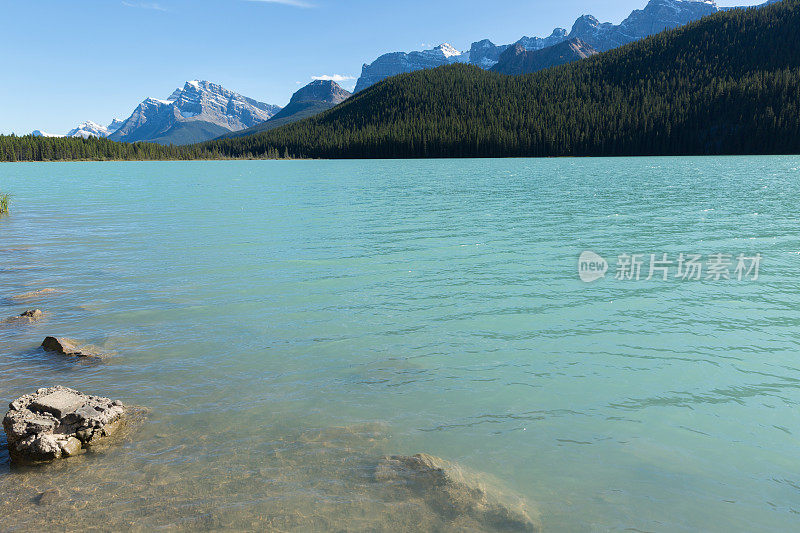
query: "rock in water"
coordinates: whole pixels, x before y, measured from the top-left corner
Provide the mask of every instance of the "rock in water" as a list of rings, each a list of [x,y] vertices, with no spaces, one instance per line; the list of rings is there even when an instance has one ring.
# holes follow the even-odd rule
[[[8,441],[9,454],[14,461],[30,463],[43,462],[73,456],[114,433],[121,422],[126,410],[121,402],[97,396],[86,395],[65,387],[41,388],[35,393],[21,397],[10,404],[10,409],[2,422]]]
[[[17,316],[11,317],[2,321],[3,324],[30,324],[39,320],[43,317],[43,313],[40,309],[35,309],[26,311]]]
[[[56,289],[50,288],[45,288],[18,295],[12,297],[12,300],[19,301],[29,300],[41,298],[47,295],[59,293],[60,291]]]
[[[100,358],[105,355],[95,347],[88,345],[82,344],[78,341],[71,339],[51,337],[46,337],[41,346],[44,350],[58,353],[64,355],[74,357],[93,357]]]
[[[33,499],[36,504],[41,506],[50,505],[56,503],[61,497],[60,491],[57,489],[50,489],[39,494]]]
[[[522,505],[514,506],[502,502],[502,498],[488,489],[484,484],[471,478],[458,466],[442,459],[425,454],[419,454],[412,456],[389,456],[382,459],[376,468],[374,478],[378,482],[394,485],[421,499],[434,511],[448,521],[457,522],[464,516],[472,520],[483,530],[536,532],[541,530],[541,525],[530,518]]]

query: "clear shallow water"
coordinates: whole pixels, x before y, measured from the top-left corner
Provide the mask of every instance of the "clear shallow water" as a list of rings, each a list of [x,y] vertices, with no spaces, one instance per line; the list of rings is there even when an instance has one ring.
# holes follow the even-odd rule
[[[123,445],[37,470],[9,468],[6,450],[0,450],[0,512],[4,529],[75,528],[265,529],[291,530],[448,528],[452,526],[370,485],[369,470],[381,454],[426,452],[456,461],[526,500],[548,531],[745,531],[794,529],[800,519],[800,365],[798,361],[800,246],[796,208],[800,192],[800,158],[795,157],[646,159],[42,164],[0,165],[0,190],[14,193],[13,214],[0,220],[0,313],[4,317],[38,306],[48,317],[36,326],[0,329],[0,398],[10,400],[45,385],[63,384],[151,409],[146,422]],[[613,260],[621,253],[762,253],[765,259],[759,282],[578,281],[577,256],[587,248]],[[37,349],[45,335],[76,337],[117,353],[102,365],[65,361]],[[24,304],[8,298],[43,287],[64,291]],[[58,486],[62,497],[51,506],[36,506],[30,498]]]

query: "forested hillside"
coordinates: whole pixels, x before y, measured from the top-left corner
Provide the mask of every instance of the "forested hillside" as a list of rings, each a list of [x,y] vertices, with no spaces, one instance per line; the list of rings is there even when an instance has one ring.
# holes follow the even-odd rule
[[[719,13],[684,27],[578,62],[519,77],[508,77],[461,64],[394,77],[366,90],[318,117],[255,136],[207,144],[227,156],[273,152],[324,158],[363,157],[553,156],[681,154],[800,153],[800,0],[787,0],[767,7]]]
[[[743,154],[800,153],[800,0],[787,0],[762,8],[721,12],[686,26],[578,62],[523,76],[510,77],[462,64],[397,76],[377,84],[321,115],[261,134],[177,148],[148,145],[122,145],[103,140],[24,138],[0,137],[0,160],[45,159],[166,159],[264,157],[287,156],[317,158],[575,156]]]

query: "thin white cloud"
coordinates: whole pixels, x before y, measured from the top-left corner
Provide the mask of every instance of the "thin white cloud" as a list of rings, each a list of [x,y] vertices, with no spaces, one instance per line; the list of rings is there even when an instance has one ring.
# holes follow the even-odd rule
[[[310,8],[315,6],[310,3],[303,0],[247,0],[247,1],[259,3],[267,3],[278,4],[295,7],[304,8]]]
[[[122,5],[130,7],[153,10],[160,11],[168,11],[164,7],[159,4],[152,2],[134,2],[122,0]]]
[[[332,75],[326,75],[312,76],[312,80],[319,81],[319,80],[328,81],[333,81],[339,83],[347,81],[357,79],[352,76],[341,75],[337,74]]]

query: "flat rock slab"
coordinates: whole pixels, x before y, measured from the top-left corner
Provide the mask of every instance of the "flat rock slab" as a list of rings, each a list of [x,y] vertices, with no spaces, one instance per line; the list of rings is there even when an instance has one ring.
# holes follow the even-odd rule
[[[87,357],[92,358],[101,358],[107,355],[98,348],[73,339],[50,337],[46,337],[41,346],[44,350],[61,354],[66,356],[83,358]]]
[[[13,462],[38,463],[72,456],[80,453],[85,449],[99,443],[118,429],[127,410],[121,402],[102,397],[84,394],[65,387],[58,386],[51,388],[45,388],[17,399],[10,404],[10,409],[3,420],[3,425],[7,438],[9,454]]]
[[[34,400],[29,406],[29,410],[49,413],[60,419],[64,417],[66,414],[74,412],[85,405],[87,401],[84,396],[65,390],[60,390]]]

